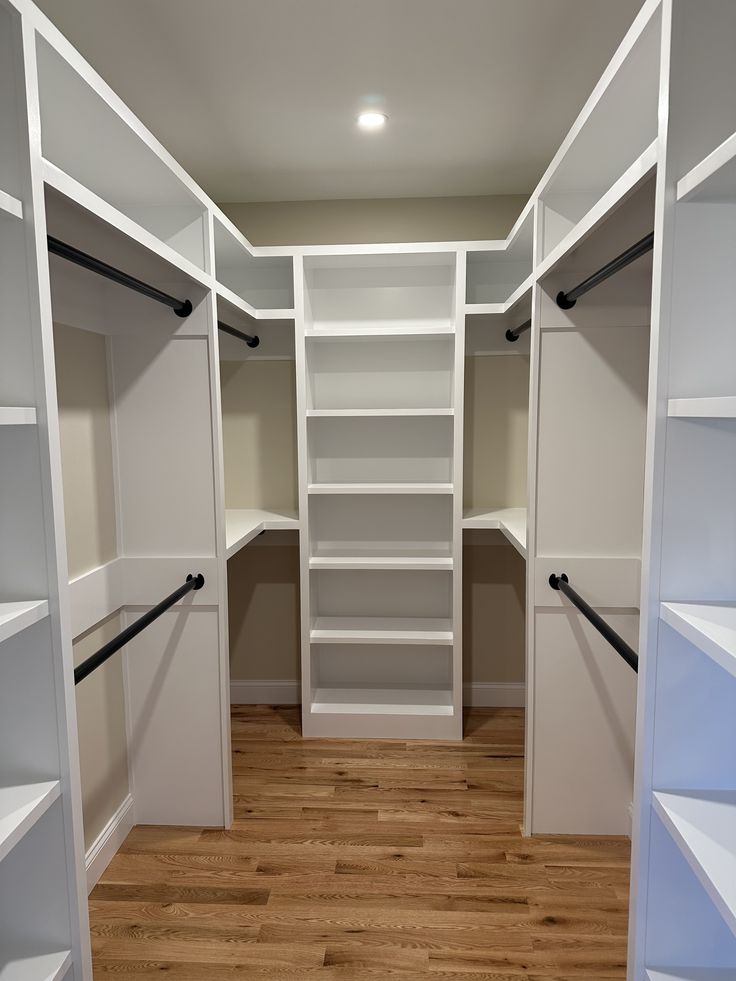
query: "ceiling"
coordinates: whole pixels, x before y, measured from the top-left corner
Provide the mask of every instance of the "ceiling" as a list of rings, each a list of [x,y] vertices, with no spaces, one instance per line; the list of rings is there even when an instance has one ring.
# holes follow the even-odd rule
[[[641,5],[640,0],[208,0],[36,0],[39,5],[213,199],[220,202],[445,196],[526,193],[532,190]],[[380,134],[358,131],[354,117],[365,107],[377,107],[389,114],[389,124]]]

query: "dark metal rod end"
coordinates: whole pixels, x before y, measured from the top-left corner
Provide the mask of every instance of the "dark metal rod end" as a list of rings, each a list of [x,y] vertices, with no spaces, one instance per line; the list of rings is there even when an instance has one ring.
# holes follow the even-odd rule
[[[200,573],[193,576],[192,574],[187,575],[186,581],[188,582],[194,579],[196,584],[192,587],[195,591],[200,589],[204,586],[205,582],[204,576]]]
[[[192,302],[187,298],[180,307],[174,309],[174,313],[178,316],[184,318],[188,317],[192,313],[193,309]]]
[[[508,329],[505,334],[507,341],[512,342],[517,341],[522,333],[531,328],[531,318],[514,329]]]
[[[518,335],[514,333],[513,329],[507,329],[505,333],[505,337],[507,341],[512,342],[516,342],[518,339]]]
[[[567,575],[563,573],[558,576],[554,573],[552,573],[549,578],[549,584],[553,589],[558,590],[560,589],[559,583],[561,579],[564,582],[569,582]]]
[[[561,309],[568,310],[573,308],[576,305],[577,299],[568,299],[567,294],[563,291],[559,291],[556,297],[556,303]]]
[[[260,343],[260,338],[256,335],[252,337],[252,339],[246,342],[249,347],[254,348],[258,347]]]

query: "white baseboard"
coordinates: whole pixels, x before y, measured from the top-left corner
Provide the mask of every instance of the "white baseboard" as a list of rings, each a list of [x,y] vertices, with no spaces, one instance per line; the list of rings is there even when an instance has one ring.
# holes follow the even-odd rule
[[[292,705],[301,703],[301,689],[300,682],[296,680],[257,680],[253,681],[243,680],[231,680],[230,685],[230,704]]]
[[[230,704],[297,704],[301,701],[300,684],[297,680],[283,681],[257,681],[233,680],[230,684]],[[523,707],[525,703],[525,685],[521,683],[476,683],[464,686],[464,704],[468,706],[503,707]]]
[[[472,707],[523,707],[525,703],[525,691],[526,687],[524,683],[508,683],[478,682],[464,685],[464,705]]]
[[[86,853],[86,870],[88,894],[90,893],[98,881],[127,836],[134,826],[134,811],[132,797],[128,794]]]

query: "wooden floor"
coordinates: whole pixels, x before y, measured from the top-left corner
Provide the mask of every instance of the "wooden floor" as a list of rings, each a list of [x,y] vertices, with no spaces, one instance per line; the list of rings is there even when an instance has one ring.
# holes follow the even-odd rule
[[[248,978],[287,981],[452,979],[498,981],[594,981],[625,977],[629,845],[626,839],[522,838],[523,711],[516,709],[481,709],[469,713],[464,743],[301,740],[296,708],[237,706],[232,710],[236,823],[231,831],[136,827],[90,897],[95,979],[172,979],[190,981]]]

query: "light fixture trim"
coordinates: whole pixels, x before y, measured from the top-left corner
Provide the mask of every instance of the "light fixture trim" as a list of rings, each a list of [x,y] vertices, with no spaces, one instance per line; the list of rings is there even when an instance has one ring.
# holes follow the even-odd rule
[[[357,118],[358,126],[362,129],[368,131],[374,131],[382,129],[386,124],[388,117],[385,113],[375,110],[367,110],[360,113]]]

